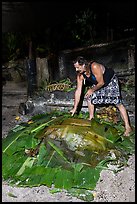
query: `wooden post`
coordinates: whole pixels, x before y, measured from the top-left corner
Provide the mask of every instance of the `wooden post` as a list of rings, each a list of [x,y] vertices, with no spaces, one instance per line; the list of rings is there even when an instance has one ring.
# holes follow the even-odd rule
[[[135,68],[135,47],[131,45],[129,49],[128,50],[128,68],[129,70]]]
[[[36,64],[37,78],[37,87],[39,88],[42,84],[47,85],[49,81],[49,73],[48,66],[48,62],[47,58],[38,58],[40,57],[36,58]]]

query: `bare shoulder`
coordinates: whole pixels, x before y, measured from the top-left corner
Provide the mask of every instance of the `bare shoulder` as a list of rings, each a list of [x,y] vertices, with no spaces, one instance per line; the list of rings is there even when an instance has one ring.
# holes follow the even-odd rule
[[[77,80],[79,81],[83,81],[84,78],[82,74],[78,73],[77,76]]]
[[[98,62],[93,62],[92,65],[92,69],[100,68],[101,64],[97,63]]]

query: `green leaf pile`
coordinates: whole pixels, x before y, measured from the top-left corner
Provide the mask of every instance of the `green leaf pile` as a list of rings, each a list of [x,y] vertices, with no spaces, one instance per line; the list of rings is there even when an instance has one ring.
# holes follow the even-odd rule
[[[91,122],[85,119],[80,118],[76,116],[72,118],[68,113],[56,112],[55,112],[33,116],[31,119],[33,123],[21,123],[15,127],[8,133],[7,137],[2,140],[2,175],[3,179],[8,181],[10,185],[16,184],[17,186],[30,187],[44,185],[49,187],[54,186],[55,190],[51,190],[54,192],[59,192],[55,189],[66,189],[68,193],[81,199],[87,201],[93,200],[92,190],[96,187],[96,184],[100,176],[102,169],[107,168],[107,164],[112,163],[120,166],[125,165],[129,155],[134,154],[134,131],[130,137],[122,137],[123,131],[120,125],[108,124],[101,122],[95,118]],[[115,158],[112,157],[112,151],[115,156]]]

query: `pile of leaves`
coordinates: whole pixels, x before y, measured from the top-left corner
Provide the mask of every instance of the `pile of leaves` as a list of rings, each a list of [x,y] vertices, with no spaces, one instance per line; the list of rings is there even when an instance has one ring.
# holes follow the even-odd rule
[[[76,89],[72,87],[72,83],[73,84],[69,78],[68,78],[66,79],[65,79],[58,81],[50,83],[46,86],[45,90],[49,91],[50,92],[57,91],[55,90],[62,91],[68,92],[73,90]]]
[[[4,180],[7,180],[10,185],[15,185],[25,187],[30,187],[44,185],[52,188],[51,192],[57,192],[65,189],[70,194],[86,201],[90,201],[94,199],[92,192],[96,186],[96,184],[99,179],[102,169],[108,169],[110,163],[117,166],[117,170],[114,172],[121,170],[123,166],[125,166],[130,155],[134,153],[134,132],[128,137],[123,137],[124,130],[122,124],[123,123],[116,124],[103,122],[96,118],[90,122],[86,118],[82,118],[83,115],[71,117],[69,113],[55,112],[33,116],[29,121],[24,123],[22,122],[14,127],[2,141],[2,176]]]

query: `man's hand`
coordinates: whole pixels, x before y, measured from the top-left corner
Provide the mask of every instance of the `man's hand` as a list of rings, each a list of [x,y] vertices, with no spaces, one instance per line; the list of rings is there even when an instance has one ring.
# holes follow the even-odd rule
[[[85,95],[86,98],[88,98],[92,95],[94,91],[91,89],[89,89]]]
[[[71,116],[73,116],[75,114],[76,110],[74,107],[71,111],[70,109]]]

